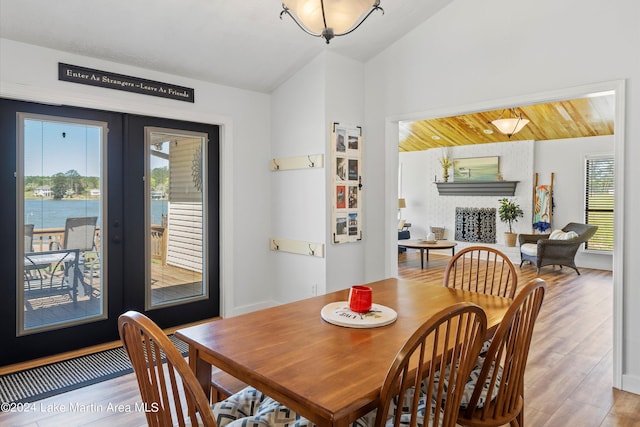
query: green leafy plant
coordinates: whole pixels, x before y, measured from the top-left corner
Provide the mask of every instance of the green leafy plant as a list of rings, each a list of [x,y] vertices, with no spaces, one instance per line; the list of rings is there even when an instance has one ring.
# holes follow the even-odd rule
[[[500,204],[500,207],[498,211],[499,215],[501,221],[507,223],[509,227],[509,233],[513,233],[512,230],[512,222],[517,222],[518,218],[523,217],[524,213],[518,204],[514,201],[505,198],[499,200]]]

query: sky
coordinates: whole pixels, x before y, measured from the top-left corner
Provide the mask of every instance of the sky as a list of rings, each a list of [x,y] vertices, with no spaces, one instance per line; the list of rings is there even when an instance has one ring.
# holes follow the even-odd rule
[[[100,176],[101,150],[101,127],[63,122],[53,122],[27,118],[24,122],[24,176],[51,176],[60,172],[65,173],[70,170],[75,170],[82,176]]]

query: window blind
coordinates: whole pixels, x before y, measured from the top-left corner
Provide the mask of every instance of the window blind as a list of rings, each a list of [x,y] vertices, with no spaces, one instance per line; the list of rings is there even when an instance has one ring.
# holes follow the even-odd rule
[[[614,179],[614,160],[613,156],[602,156],[586,158],[585,212],[585,223],[598,226],[598,231],[585,245],[585,249],[600,251],[613,251],[615,186]]]

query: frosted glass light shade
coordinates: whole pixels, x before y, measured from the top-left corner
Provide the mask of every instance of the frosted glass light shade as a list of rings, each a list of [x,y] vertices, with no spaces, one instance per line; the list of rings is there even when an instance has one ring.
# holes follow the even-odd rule
[[[283,10],[280,15],[287,14],[306,32],[317,37],[324,37],[328,45],[331,38],[347,34],[354,30],[375,10],[383,10],[379,6],[381,0],[282,0]]]
[[[491,123],[502,133],[506,135],[510,136],[517,133],[529,123],[529,120],[518,117],[513,118],[506,118],[493,120]]]

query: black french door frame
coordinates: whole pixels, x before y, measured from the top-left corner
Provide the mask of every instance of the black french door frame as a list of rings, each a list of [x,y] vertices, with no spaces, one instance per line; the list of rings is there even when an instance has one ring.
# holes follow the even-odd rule
[[[140,255],[145,253],[145,240],[124,238],[124,268],[127,273],[124,289],[124,308],[143,312],[163,328],[192,322],[218,316],[220,304],[219,270],[219,127],[214,125],[130,114],[125,116],[125,148],[124,177],[125,183],[124,196],[125,206],[137,206],[145,199],[144,184],[141,178],[144,174],[145,136],[145,128],[150,127],[203,133],[208,135],[207,164],[209,169],[207,191],[207,228],[208,281],[205,285],[208,289],[208,299],[188,303],[188,310],[184,304],[155,308],[145,312],[145,292],[144,287],[145,279],[144,262]],[[140,210],[127,215],[127,230],[145,230],[144,208]]]
[[[3,273],[0,279],[0,340],[4,343],[0,355],[0,366],[74,350],[119,339],[117,329],[117,317],[130,308],[144,313],[144,261],[139,258],[144,252],[144,187],[142,179],[144,172],[144,126],[152,126],[208,133],[207,163],[209,168],[207,234],[208,246],[208,299],[189,303],[150,310],[146,314],[164,328],[218,316],[220,303],[219,270],[219,126],[67,106],[48,105],[0,98],[0,199],[3,203],[0,208],[0,263]],[[102,224],[110,241],[104,242],[108,260],[107,319],[18,336],[17,317],[23,314],[17,309],[16,278],[17,201],[16,187],[17,155],[16,147],[17,133],[17,112],[103,122],[108,126],[107,148],[108,180],[106,201],[108,224]]]

